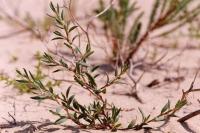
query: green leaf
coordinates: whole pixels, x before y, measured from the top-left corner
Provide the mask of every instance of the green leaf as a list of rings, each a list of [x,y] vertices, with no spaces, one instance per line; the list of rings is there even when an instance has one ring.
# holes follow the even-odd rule
[[[56,7],[57,9],[57,10],[58,15],[60,11],[59,8],[60,10],[58,3]]]
[[[42,89],[45,90],[46,89],[42,82],[39,80],[35,83]]]
[[[52,72],[54,73],[58,73],[56,72],[62,71],[62,69],[58,69],[54,71]]]
[[[68,68],[68,65],[61,59],[59,62],[61,63],[63,67]]]
[[[129,123],[128,128],[128,129],[132,129],[136,123],[136,120],[133,120]]]
[[[44,100],[48,98],[47,96],[33,96],[35,97],[31,97],[31,99],[38,100]]]
[[[61,40],[65,38],[62,37],[56,37],[52,39],[52,41],[55,40]]]
[[[84,114],[80,114],[78,117],[78,119],[82,119],[83,118],[87,116]]]
[[[179,2],[179,4],[176,9],[175,14],[174,12],[175,15],[179,13],[177,12],[184,11],[182,10],[186,8],[186,6],[193,0],[181,0],[183,1]]]
[[[144,13],[145,12],[141,12],[136,18],[130,29],[130,31],[128,35],[128,38],[131,44],[135,43],[137,41],[139,34],[141,30],[142,24],[140,21]]]
[[[93,72],[99,68],[99,65],[95,66],[91,69],[91,72]]]
[[[25,68],[23,68],[25,75],[25,77],[29,79],[28,73],[27,72]]]
[[[57,121],[56,119],[55,124],[59,124],[63,123],[68,119],[64,116],[60,117]]]
[[[75,46],[75,52],[81,54],[82,56],[82,53],[80,49],[80,48]]]
[[[123,124],[119,123],[117,124],[116,124],[112,130],[115,131]],[[116,130],[113,130],[114,129]]]
[[[62,27],[63,23],[59,18],[54,19],[56,20],[57,24],[61,25]]]
[[[96,77],[100,76],[100,74],[96,74],[95,76],[94,74],[94,78],[98,78]]]
[[[76,82],[82,86],[84,85],[83,81],[82,81],[77,77],[74,78],[74,79]]]
[[[68,32],[70,33],[72,31],[78,27],[79,26],[74,26],[70,28]]]
[[[34,81],[36,81],[36,80],[32,73],[29,71],[29,74]]]
[[[52,2],[50,2],[50,7],[54,13],[55,11],[56,13],[56,10]]]
[[[94,53],[94,51],[90,51],[90,52],[85,53],[83,57],[82,56],[82,60],[85,60],[86,59]]]
[[[68,98],[70,90],[72,86],[69,86],[66,92],[66,97]]]
[[[141,113],[143,123],[145,120],[145,116],[143,112],[140,108],[138,108],[140,113]]]
[[[73,103],[73,107],[77,110],[79,110],[79,106],[78,102],[74,100]]]
[[[75,39],[81,35],[76,35],[72,38],[72,42],[74,42]]]
[[[130,39],[129,37],[131,44],[132,44],[136,42],[139,36],[141,30],[142,24],[143,23],[138,23],[135,28],[131,35]]]
[[[148,121],[151,115],[147,115],[149,116],[145,117],[145,121],[144,119],[145,122]]]
[[[162,3],[163,1],[161,8],[160,15],[162,15],[165,11],[166,8],[169,1],[170,0],[163,0]]]
[[[75,95],[72,95],[68,100],[67,102],[69,106],[71,103],[74,99]]]
[[[64,45],[68,47],[70,49],[72,49],[72,46],[70,44],[64,43]]]
[[[22,77],[22,73],[18,70],[16,70],[17,74],[21,75]]]
[[[29,81],[25,80],[16,80],[17,82],[22,83],[29,83]]]
[[[61,14],[61,18],[64,22],[64,11],[62,10]]]
[[[87,72],[85,73],[89,81],[92,85],[96,87],[97,85],[94,78],[88,73]]]
[[[64,36],[58,31],[55,31],[54,34],[62,37]]]
[[[62,108],[63,107],[57,107],[56,109],[56,113],[59,114],[61,112]]]
[[[78,119],[77,113],[74,113],[73,116],[74,119]]]
[[[67,101],[65,96],[61,91],[61,95],[63,99],[63,101]]]
[[[87,111],[85,107],[79,104],[79,107],[82,113],[86,113],[84,112]]]
[[[156,0],[153,6],[153,8],[151,12],[149,23],[149,27],[148,25],[149,29],[152,24],[153,23],[154,23],[156,15],[157,17],[157,12],[160,4],[160,0]]]
[[[155,120],[158,121],[165,121],[166,120],[166,116],[159,116],[161,117],[156,117]]]
[[[176,104],[175,107],[178,111],[180,109],[187,104],[187,100],[181,100],[183,101],[179,100]]]
[[[106,89],[102,89],[101,92],[104,94],[106,94]]]
[[[54,92],[52,87],[49,87],[49,92],[53,94],[53,92]]]
[[[167,104],[162,108],[161,113],[162,114],[168,110],[170,109],[170,101],[168,100]]]
[[[176,17],[181,11],[185,11],[184,10],[187,6],[192,0],[180,0],[182,1],[178,2],[178,6],[176,3],[176,9],[167,17],[165,21],[166,23],[170,23],[170,21],[171,21],[176,18]]]
[[[107,73],[105,73],[107,80],[106,79],[106,84],[109,84],[110,80],[110,79]]]
[[[80,65],[81,66],[88,67],[90,66],[86,63],[82,61],[76,63]]]
[[[91,47],[89,43],[88,43],[86,47],[86,52],[90,52],[91,51]]]
[[[50,112],[54,115],[61,116],[59,113],[51,110],[48,111]]]

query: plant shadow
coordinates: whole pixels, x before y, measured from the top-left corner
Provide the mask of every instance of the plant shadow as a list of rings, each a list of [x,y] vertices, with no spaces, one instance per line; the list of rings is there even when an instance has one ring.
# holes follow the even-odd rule
[[[0,129],[7,129],[22,128],[19,130],[15,131],[15,133],[33,133],[37,131],[42,132],[47,132],[51,133],[56,132],[69,130],[70,131],[73,133],[80,133],[80,130],[87,132],[89,132],[89,131],[81,129],[79,129],[79,128],[75,126],[72,126],[58,125],[56,127],[55,123],[47,121],[46,122],[30,121],[19,121],[21,122],[12,123],[2,124],[0,125]]]
[[[190,132],[191,133],[197,133],[197,132],[190,128],[188,124],[189,123],[183,122],[181,123],[180,123],[186,131]]]

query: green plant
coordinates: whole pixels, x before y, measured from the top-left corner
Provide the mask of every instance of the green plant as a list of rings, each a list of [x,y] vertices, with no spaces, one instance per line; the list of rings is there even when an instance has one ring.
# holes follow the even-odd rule
[[[40,52],[37,52],[34,56],[34,60],[36,60],[36,64],[34,68],[35,69],[35,73],[34,75],[35,79],[40,80],[44,82],[45,82],[45,86],[48,87],[56,87],[60,85],[61,81],[55,80],[49,80],[47,81],[46,79],[48,76],[49,75],[44,72],[45,70],[43,69],[45,69],[43,65],[41,63],[42,56],[41,56]],[[26,84],[20,83],[15,80],[15,78],[11,78],[9,75],[2,73],[0,75],[0,81],[5,83],[8,86],[13,86],[11,87],[15,88],[19,90],[19,92],[24,93],[34,93],[32,92],[37,91],[35,90],[37,89],[30,85],[32,84]]]
[[[117,1],[117,5],[111,5],[111,8],[104,13],[104,14],[99,17],[99,20],[102,22],[106,37],[111,44],[112,54],[111,60],[120,64],[123,62],[129,62],[132,57],[134,56],[145,41],[152,37],[152,38],[164,36],[173,32],[190,22],[199,15],[200,9],[199,2],[192,0],[154,0],[154,4],[153,4],[149,19],[149,22],[147,26],[143,26],[142,18],[144,13],[141,9],[137,7],[137,0],[133,3],[129,0],[121,0]],[[97,13],[101,13],[105,8],[105,3],[103,0],[99,0],[99,8],[94,11]],[[151,36],[154,32],[158,30],[162,31],[154,37]],[[191,4],[196,2],[197,7],[191,7]],[[131,27],[128,23],[128,20],[132,22]],[[189,6],[192,10],[187,10]],[[140,32],[145,29],[144,33]],[[137,16],[134,18],[130,17],[132,16]],[[169,29],[164,27],[169,26]]]
[[[30,92],[30,88],[26,85],[22,84],[18,82],[14,79],[13,79],[7,75],[2,73],[0,75],[0,81],[3,82],[8,86],[13,86],[13,88],[15,88],[19,90],[20,92],[24,92],[29,93]]]
[[[2,9],[1,8],[0,16],[0,20],[4,22],[10,26],[14,26],[13,27],[18,29],[19,30],[12,33],[5,35],[1,35],[0,38],[5,38],[12,37],[12,36],[20,34],[20,33],[29,32],[31,37],[33,37],[37,39],[44,40],[44,39],[49,31],[51,26],[53,25],[53,21],[50,17],[46,16],[45,16],[41,19],[36,19],[28,12],[23,16],[18,12],[20,11],[15,11],[14,15],[10,14],[4,10]]]
[[[188,30],[189,34],[188,32],[189,37],[195,38],[199,39],[197,38],[200,38],[200,29],[199,31],[200,27],[199,26],[200,22],[200,18],[198,16],[195,20],[190,23]]]
[[[161,110],[159,114],[153,117],[150,116],[152,115],[148,115],[146,116],[143,111],[139,108],[140,114],[141,112],[142,120],[139,124],[135,124],[135,121],[134,121],[130,123],[132,125],[127,127],[131,127],[135,129],[138,130],[142,129],[143,127],[148,125],[153,122],[166,121],[170,119],[172,117],[176,117],[176,115],[175,114],[183,108],[187,103],[187,98],[188,94],[194,91],[196,91],[192,89],[194,88],[187,90],[188,91],[183,91],[183,93],[182,97],[178,100],[174,106],[175,107],[171,107],[171,105],[170,101],[167,102]],[[134,124],[132,123],[134,122]]]
[[[119,114],[121,109],[107,103],[107,100],[103,96],[107,88],[118,81],[122,75],[126,72],[128,66],[124,66],[120,71],[116,71],[115,77],[111,80],[107,75],[107,80],[105,84],[101,86],[97,84],[97,79],[99,75],[95,71],[97,68],[97,66],[91,66],[87,61],[89,57],[93,54],[88,34],[82,28],[78,23],[65,20],[64,15],[64,11],[58,5],[54,6],[51,2],[50,6],[53,12],[54,16],[50,16],[55,19],[57,28],[59,29],[54,32],[55,36],[52,40],[62,40],[63,44],[66,48],[70,49],[74,59],[59,58],[55,58],[55,55],[51,55],[47,53],[44,53],[42,61],[44,63],[48,66],[57,68],[52,72],[57,73],[60,71],[66,71],[72,73],[74,80],[80,86],[87,91],[91,93],[94,97],[96,99],[87,106],[85,105],[81,105],[75,97],[74,95],[70,95],[71,85],[65,93],[58,94],[55,92],[53,87],[46,87],[40,79],[35,78],[34,74],[30,73],[24,69],[23,72],[17,71],[18,75],[22,78],[17,82],[24,84],[30,85],[42,91],[42,94],[39,93],[39,96],[31,97],[34,99],[41,100],[45,99],[49,99],[54,101],[63,108],[66,114],[64,116],[58,112],[50,111],[56,115],[60,117],[55,123],[60,123],[68,119],[69,119],[83,128],[108,129],[114,130],[121,125],[118,122]],[[80,35],[71,36],[74,30],[81,30],[84,32],[87,39],[85,50],[81,50],[74,42],[77,36],[80,40]]]
[[[175,105],[172,109],[169,101],[162,109],[160,114],[155,117],[145,116],[143,112],[139,109],[142,115],[142,122],[137,124],[135,121],[130,122],[127,127],[123,127],[119,120],[119,116],[122,109],[115,106],[116,105],[106,102],[108,101],[104,96],[107,92],[108,87],[120,82],[118,82],[129,67],[127,64],[116,70],[113,78],[106,74],[107,80],[103,85],[99,83],[98,77],[102,76],[98,74],[98,66],[93,66],[88,63],[88,59],[93,53],[91,46],[90,41],[88,34],[74,18],[72,14],[70,15],[72,19],[69,20],[64,17],[65,12],[63,10],[57,3],[56,7],[53,3],[50,3],[50,7],[53,13],[53,16],[51,16],[56,22],[57,30],[54,32],[55,36],[52,40],[57,41],[62,40],[63,46],[71,51],[73,58],[64,56],[58,56],[55,54],[44,53],[41,62],[54,69],[51,73],[67,72],[71,74],[75,82],[83,89],[89,92],[94,98],[88,105],[82,105],[79,100],[75,98],[75,95],[71,95],[70,90],[73,89],[73,86],[68,86],[65,92],[57,92],[53,86],[48,86],[44,85],[43,81],[35,77],[35,75],[25,69],[22,71],[16,70],[20,78],[16,81],[24,85],[30,86],[41,91],[37,91],[36,96],[32,97],[32,99],[39,100],[44,100],[48,99],[53,101],[57,103],[62,109],[56,109],[56,111],[50,110],[51,113],[59,117],[55,123],[58,124],[65,122],[67,120],[71,120],[81,128],[94,129],[108,129],[113,131],[120,130],[127,130],[131,129],[138,130],[143,128],[150,123],[165,120],[171,117],[184,106],[187,102],[187,95],[191,92],[195,91],[193,88],[194,80],[188,91],[183,91],[183,94],[181,98]],[[76,39],[81,41],[81,38],[86,38],[87,41],[80,42],[82,47],[81,49],[76,43]],[[68,8],[70,12],[70,4]]]

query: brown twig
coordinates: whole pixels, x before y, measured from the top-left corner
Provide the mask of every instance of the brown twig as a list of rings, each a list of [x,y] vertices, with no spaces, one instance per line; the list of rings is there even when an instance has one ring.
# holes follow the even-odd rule
[[[196,110],[198,111],[195,111],[177,120],[178,122],[182,123],[188,120],[188,119],[192,119],[191,118],[196,116],[199,115],[200,115],[200,110]]]

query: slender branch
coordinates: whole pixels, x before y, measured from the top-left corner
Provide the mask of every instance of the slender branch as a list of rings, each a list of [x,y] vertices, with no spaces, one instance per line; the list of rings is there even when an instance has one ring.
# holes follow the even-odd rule
[[[182,123],[188,120],[188,119],[192,119],[191,118],[196,116],[199,115],[200,115],[200,110],[196,110],[198,111],[195,111],[177,120],[178,122]]]

